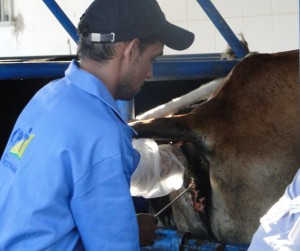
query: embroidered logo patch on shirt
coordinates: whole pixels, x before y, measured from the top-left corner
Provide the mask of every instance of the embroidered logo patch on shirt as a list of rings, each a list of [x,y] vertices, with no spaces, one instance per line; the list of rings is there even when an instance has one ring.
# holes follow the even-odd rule
[[[34,137],[36,135],[32,134],[31,135],[32,128],[27,132],[29,133],[25,133],[20,129],[18,129],[14,132],[12,136],[12,140],[14,141],[14,146],[10,149],[10,153],[15,156],[19,159],[22,157],[29,144]]]

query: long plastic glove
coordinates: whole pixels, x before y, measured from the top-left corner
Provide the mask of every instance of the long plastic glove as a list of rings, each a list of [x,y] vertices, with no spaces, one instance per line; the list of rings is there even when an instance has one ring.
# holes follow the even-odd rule
[[[178,146],[169,144],[159,145],[152,139],[135,139],[133,142],[133,146],[141,155],[140,161],[138,166],[131,178],[131,186],[130,191],[132,196],[141,196],[145,198],[149,198],[160,197],[168,194],[174,190],[178,189],[182,186],[183,180],[184,165],[187,163],[184,155],[180,150]]]

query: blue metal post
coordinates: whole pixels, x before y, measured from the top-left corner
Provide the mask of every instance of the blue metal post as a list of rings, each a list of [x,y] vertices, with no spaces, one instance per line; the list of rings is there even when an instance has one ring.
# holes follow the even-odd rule
[[[123,118],[126,122],[128,122],[134,119],[135,117],[134,100],[129,101],[125,101],[117,100],[117,102],[116,102],[119,109]]]
[[[232,68],[240,61],[238,60],[220,60],[220,54],[202,54],[196,55],[187,55],[165,56],[157,58],[156,62],[153,66],[153,77],[149,81],[189,80],[191,79],[204,80],[221,77],[227,75]],[[59,78],[64,76],[64,72],[69,65],[69,61],[60,61],[59,56],[56,61],[45,61],[43,57],[42,60],[38,62],[27,59],[21,59],[13,61],[3,60],[5,61],[0,61],[0,80],[11,79],[50,78]]]
[[[233,50],[238,58],[242,58],[247,54],[247,50],[246,49],[243,45],[238,39],[226,22],[215,7],[211,2],[210,0],[197,0],[200,5],[210,19]]]
[[[78,43],[79,39],[76,28],[73,24],[65,14],[59,6],[55,1],[56,0],[43,0],[44,2],[57,19],[69,34],[75,42],[76,43]]]
[[[163,229],[158,229],[156,232],[157,237],[156,238],[154,245],[146,247],[143,247],[139,250],[144,251],[177,251],[181,250],[181,245],[183,241],[186,234],[175,230],[173,229],[167,229],[161,228]]]

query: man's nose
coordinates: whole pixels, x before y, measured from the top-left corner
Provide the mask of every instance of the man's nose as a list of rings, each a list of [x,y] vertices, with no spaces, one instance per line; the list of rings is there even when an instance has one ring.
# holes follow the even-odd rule
[[[145,79],[149,79],[153,77],[153,64],[150,65],[152,66],[150,66],[145,78]]]

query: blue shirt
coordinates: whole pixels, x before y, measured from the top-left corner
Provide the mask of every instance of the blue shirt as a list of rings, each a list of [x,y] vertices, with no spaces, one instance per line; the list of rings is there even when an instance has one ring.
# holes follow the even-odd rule
[[[287,187],[285,192],[278,202],[273,205],[267,213],[261,220],[261,224],[254,235],[249,248],[248,251],[296,251],[300,250],[300,171],[299,169],[291,184]]]
[[[131,143],[133,130],[122,119],[117,106],[111,95],[103,83],[96,77],[78,67],[74,60],[67,70],[64,78],[51,82],[39,91],[31,100],[18,118],[1,159],[0,168],[0,251],[23,250],[29,251],[42,250],[65,251],[79,249],[83,245],[85,250],[109,251],[120,250],[139,250],[138,227],[133,204],[129,188],[130,178],[139,161],[139,155],[133,148]]]

